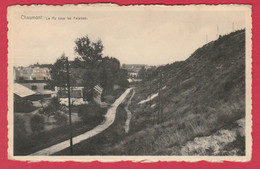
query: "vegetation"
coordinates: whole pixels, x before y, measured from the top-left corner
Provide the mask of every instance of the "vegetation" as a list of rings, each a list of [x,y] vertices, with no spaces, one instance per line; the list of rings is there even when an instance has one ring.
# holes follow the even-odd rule
[[[60,110],[61,106],[57,97],[53,97],[55,98],[51,98],[50,102],[45,108],[43,105],[43,99],[41,102],[42,108],[39,112],[39,113],[44,115],[48,117],[48,120],[50,116],[55,115],[58,110]]]
[[[155,66],[151,66],[153,67],[146,69],[144,66],[139,70],[138,75],[139,77],[145,80],[151,80],[153,78],[156,68]]]
[[[130,111],[134,113],[131,123],[130,130],[130,136],[127,137],[116,146],[111,148],[108,154],[131,155],[136,155],[173,154],[178,155],[181,151],[174,149],[197,137],[210,135],[223,127],[231,124],[237,120],[245,117],[245,31],[241,30],[225,36],[202,47],[195,51],[187,60],[160,67],[156,69],[151,77],[143,80],[136,88],[136,94],[130,106]],[[155,112],[157,111],[156,106],[152,109],[149,102],[142,104],[137,104],[142,100],[149,96],[150,88],[148,86],[152,83],[151,90],[153,94],[159,92],[157,87],[160,80],[160,72],[162,72],[161,87],[166,86],[166,88],[161,90],[161,95],[163,110],[163,121],[159,124],[155,123],[156,119]],[[238,137],[238,147],[244,145],[243,137]],[[158,96],[150,103],[158,105]],[[244,151],[242,146],[242,153]]]
[[[88,104],[84,105],[82,105],[80,106],[78,112],[78,116],[82,118],[82,120],[86,122],[86,123],[95,121],[95,122],[99,123],[103,121],[104,119],[104,109],[102,110],[98,104],[95,102],[93,101]]]
[[[31,131],[32,129],[33,134],[37,135],[40,132],[44,129],[44,117],[42,115],[36,114],[33,116],[32,117],[30,121]]]
[[[56,121],[58,125],[64,125],[68,123],[68,116],[64,113],[60,111],[57,111],[54,116],[54,118]]]
[[[75,156],[76,155],[107,155],[108,150],[109,148],[114,146],[119,142],[123,140],[127,134],[125,132],[124,127],[127,116],[126,112],[124,108],[125,107],[125,103],[123,103],[118,107],[116,117],[114,123],[108,128],[100,134],[97,135],[74,146],[73,148]],[[54,154],[55,155],[70,155],[70,153],[69,148],[67,148],[63,150]]]
[[[36,106],[35,108],[32,103],[29,101],[25,100],[21,100],[19,101],[15,101],[14,104],[14,112],[28,113],[33,111],[36,110]]]
[[[20,145],[24,145],[28,143],[29,141],[27,137],[28,137],[28,133],[25,128],[25,121],[21,118],[14,116],[14,149],[16,150]]]
[[[24,126],[23,122],[18,123],[14,125],[16,125],[14,133],[15,134],[19,136],[20,135],[16,133],[21,133],[20,137],[15,136],[14,143],[14,154],[17,155],[27,155],[56,144],[69,139],[70,137],[70,127],[67,123],[67,125],[59,125],[59,127],[57,127],[51,130],[39,132],[37,135],[33,134],[33,135],[26,134],[23,129],[17,132],[17,129],[19,129],[19,127]],[[75,136],[79,135],[90,130],[99,124],[100,123],[96,121],[92,121],[87,123],[83,122],[79,122],[73,123],[72,122],[73,136]],[[19,120],[20,122],[20,117]]]
[[[85,91],[89,91],[90,96],[93,91],[93,87],[97,84],[100,84],[104,89],[104,94],[111,93],[113,89],[114,84],[117,84],[123,87],[128,87],[127,74],[124,70],[120,69],[120,62],[115,58],[107,56],[103,57],[103,51],[104,47],[100,38],[97,42],[92,42],[87,35],[86,36],[76,39],[75,44],[75,52],[80,56],[76,58],[75,57],[74,61],[70,61],[70,69],[77,69],[77,76],[71,76],[71,85],[78,85],[79,79],[83,79],[82,84],[85,88]],[[66,62],[66,58],[64,53],[55,63],[52,68],[51,74],[53,79],[52,86],[66,87],[67,82],[66,69],[65,70]]]

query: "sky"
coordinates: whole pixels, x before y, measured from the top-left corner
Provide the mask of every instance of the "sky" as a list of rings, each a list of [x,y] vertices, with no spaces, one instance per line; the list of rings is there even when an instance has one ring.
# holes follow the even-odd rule
[[[249,7],[229,6],[184,6],[180,7],[160,6],[126,6],[122,7],[116,6],[97,5],[95,6],[69,6],[49,7],[45,6],[37,7],[18,7],[10,8],[8,12],[9,30],[8,34],[9,46],[9,59],[13,59],[14,66],[27,66],[38,62],[39,64],[53,63],[64,53],[71,61],[78,55],[74,52],[75,40],[86,35],[93,41],[100,39],[103,43],[104,47],[103,56],[109,56],[117,58],[123,64],[137,64],[160,65],[170,63],[187,59],[196,49],[213,40],[217,40],[217,34],[224,35],[233,31],[233,25],[235,30],[241,29],[245,28],[246,22],[245,11]],[[59,17],[71,17],[71,20],[58,20]],[[75,20],[74,17],[83,17],[83,20]],[[29,19],[36,16],[42,19]],[[46,21],[46,17],[51,19]],[[52,17],[56,17],[55,21]]]

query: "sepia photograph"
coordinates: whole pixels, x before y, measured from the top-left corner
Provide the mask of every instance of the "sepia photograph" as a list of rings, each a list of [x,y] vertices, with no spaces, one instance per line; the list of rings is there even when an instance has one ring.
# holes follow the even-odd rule
[[[251,61],[251,27],[251,5],[186,5],[180,6],[146,5],[121,6],[113,4],[97,4],[83,5],[48,6],[48,5],[12,6],[8,7],[8,122],[8,155],[10,159],[37,161],[119,161],[123,160],[140,161],[219,161],[223,160],[234,161],[250,161],[252,151],[251,122],[251,82]]]

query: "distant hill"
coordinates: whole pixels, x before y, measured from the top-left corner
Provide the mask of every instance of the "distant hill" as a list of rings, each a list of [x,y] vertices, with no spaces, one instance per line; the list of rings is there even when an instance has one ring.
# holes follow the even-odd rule
[[[245,118],[245,30],[241,30],[221,37],[215,41],[211,42],[196,50],[187,60],[173,63],[168,65],[157,68],[152,81],[143,81],[140,85],[136,87],[136,94],[132,101],[130,108],[133,116],[130,127],[130,133],[125,140],[111,149],[110,153],[117,154],[140,155],[182,155],[183,145],[197,137],[209,136],[221,129],[227,129],[228,132],[237,132],[236,128],[238,127],[236,121]],[[162,73],[161,96],[163,109],[162,122],[155,124],[157,117],[154,112],[156,112],[158,104],[158,97],[155,97],[151,102],[140,102],[148,97],[151,89],[153,95],[158,91],[157,87],[159,83],[160,72]],[[238,133],[233,138],[240,143],[233,143],[238,147],[233,147],[235,154],[244,155],[244,136]],[[219,153],[226,151],[226,147],[220,147],[221,152],[215,151],[216,147],[210,147],[209,150],[201,150],[197,154],[208,155],[223,155]]]

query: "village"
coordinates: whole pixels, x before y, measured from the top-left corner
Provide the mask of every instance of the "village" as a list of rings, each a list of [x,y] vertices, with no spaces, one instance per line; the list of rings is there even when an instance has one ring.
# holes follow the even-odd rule
[[[10,88],[9,93],[10,107],[9,116],[12,121],[10,133],[14,137],[10,138],[13,156],[104,156],[170,156],[201,156],[246,156],[246,139],[250,138],[250,133],[245,132],[249,112],[246,108],[246,87],[250,78],[246,77],[247,55],[248,49],[245,44],[249,37],[244,12],[234,12],[231,16],[229,11],[194,10],[183,12],[172,10],[165,12],[155,9],[145,10],[141,7],[137,11],[129,9],[123,12],[119,10],[86,10],[73,13],[66,11],[60,13],[55,10],[50,13],[21,13],[12,15],[36,16],[46,14],[59,18],[65,18],[69,16],[86,16],[87,20],[75,22],[69,21],[49,21],[37,20],[37,23],[26,19],[20,21],[18,25],[10,23],[10,31],[18,37],[10,43],[10,54],[9,79],[8,84]]]
[[[40,65],[39,63],[25,67],[21,66],[13,68],[14,86],[14,108],[15,126],[19,125],[15,130],[15,143],[17,143],[17,154],[29,153],[27,151],[23,152],[18,150],[20,149],[24,150],[26,144],[20,145],[26,141],[28,136],[32,140],[40,135],[47,135],[53,131],[60,130],[61,128],[69,126],[69,102],[68,89],[66,85],[67,78],[64,82],[65,87],[61,85],[59,86],[53,86],[53,82],[55,81],[52,76],[52,69],[53,65],[50,64],[46,65]],[[142,81],[140,72],[144,69],[155,68],[147,65],[128,65],[124,64],[120,67],[125,72],[125,77],[130,85],[124,86],[117,84],[113,84],[112,91],[108,92],[104,91],[104,87],[99,84],[95,84],[92,89],[86,89],[82,76],[87,72],[86,69],[80,68],[70,68],[70,75],[73,80],[70,87],[70,103],[72,107],[71,117],[72,125],[76,126],[75,129],[79,128],[87,124],[87,128],[83,129],[83,131],[88,130],[101,123],[107,110],[115,100],[124,92],[126,88],[133,83],[137,83]],[[90,115],[86,117],[82,115],[85,110],[82,110],[84,106],[88,106],[89,102],[92,107]],[[35,140],[34,147],[28,151],[39,150],[38,141]],[[49,141],[53,144],[65,140],[64,139],[53,141]],[[81,124],[83,120],[85,124]],[[69,135],[68,131],[65,135]],[[18,132],[20,128],[21,133]],[[63,133],[58,133],[62,135]]]
[[[199,155],[220,155],[224,154],[245,155],[245,131],[244,94],[242,88],[245,80],[243,74],[230,77],[222,69],[227,62],[237,62],[230,71],[240,69],[244,71],[243,52],[244,30],[238,30],[205,45],[194,53],[188,60],[160,66],[151,66],[143,64],[122,64],[115,58],[107,56],[103,57],[99,52],[87,54],[83,53],[91,49],[95,51],[93,46],[79,46],[83,43],[75,43],[80,47],[76,49],[80,56],[69,61],[65,54],[60,57],[52,64],[41,64],[37,63],[26,67],[21,66],[13,68],[14,86],[14,155],[29,155],[33,156],[46,155],[125,155],[138,154],[143,155],[156,153],[161,154],[167,153],[167,148],[160,152],[161,142],[154,142],[149,138],[157,135],[156,130],[160,130],[159,135],[168,139],[178,147],[169,148],[173,155],[184,155],[198,152]],[[213,63],[207,65],[208,72],[202,71],[199,67],[204,66],[203,62],[198,62],[193,68],[193,60],[200,56],[201,51],[206,52],[206,57],[213,48],[219,48],[219,43],[228,44],[233,41],[237,41],[236,45],[242,48],[235,48],[239,59],[229,49],[225,47],[232,57],[212,62],[211,58],[218,54],[203,58]],[[225,75],[232,78],[240,77],[234,82],[239,85],[233,85],[234,80],[226,82],[215,91],[213,83],[209,83],[210,87],[204,85],[204,77],[208,77],[215,73],[215,77]],[[198,144],[197,139],[205,140],[208,147],[198,147],[191,150],[187,150],[189,146]],[[240,95],[235,100],[227,94],[231,90]],[[164,125],[169,123],[169,130],[176,134],[172,135],[164,131]],[[239,145],[233,147],[232,152],[226,147],[230,145]],[[78,40],[84,42],[88,40],[87,36]],[[201,102],[205,99],[213,101],[215,105],[205,101]],[[187,141],[192,137],[196,137],[192,143]],[[97,46],[102,46],[101,42],[95,42]],[[204,75],[196,76],[194,72]],[[215,139],[216,135],[223,140]],[[212,69],[210,65],[214,65],[216,69]],[[147,142],[155,146],[151,148]],[[172,95],[180,92],[174,98]],[[178,140],[185,140],[185,144]],[[147,137],[142,143],[143,137]],[[179,124],[178,119],[183,121]],[[217,77],[214,83],[218,82]],[[139,147],[146,147],[145,150]],[[152,135],[147,135],[144,131]],[[164,144],[169,147],[169,143]],[[208,148],[213,150],[208,152]],[[199,85],[203,86],[202,90]]]

